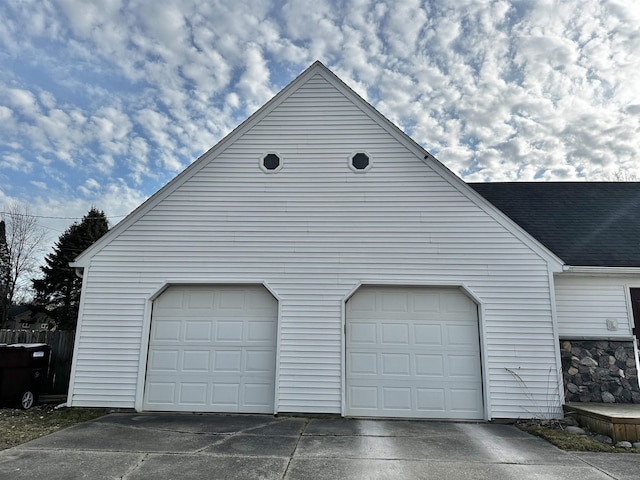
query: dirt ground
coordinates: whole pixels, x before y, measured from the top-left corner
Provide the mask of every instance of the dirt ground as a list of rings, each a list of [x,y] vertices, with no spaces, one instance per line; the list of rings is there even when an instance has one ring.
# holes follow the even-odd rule
[[[0,450],[4,450],[39,437],[50,434],[75,424],[99,417],[107,413],[108,409],[70,408],[55,409],[54,405],[35,405],[32,409],[26,411],[5,406],[0,407]]]

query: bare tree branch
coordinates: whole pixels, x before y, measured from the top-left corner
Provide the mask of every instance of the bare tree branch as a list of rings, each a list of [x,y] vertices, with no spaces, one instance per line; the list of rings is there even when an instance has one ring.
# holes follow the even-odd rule
[[[640,180],[637,174],[628,170],[617,169],[618,170],[606,176],[604,180],[615,182],[636,182]]]
[[[9,305],[13,304],[18,296],[24,297],[31,284],[30,276],[35,273],[38,267],[38,263],[43,253],[43,245],[46,238],[46,232],[37,222],[37,218],[31,215],[29,206],[14,202],[6,206],[1,216],[6,225],[6,238],[9,255],[9,267],[7,297],[7,301]]]

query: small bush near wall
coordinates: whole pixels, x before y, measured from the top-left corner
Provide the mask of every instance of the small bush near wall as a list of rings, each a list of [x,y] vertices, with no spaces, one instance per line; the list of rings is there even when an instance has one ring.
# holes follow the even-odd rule
[[[561,340],[561,356],[566,402],[573,402],[636,403],[640,403],[640,391],[632,341],[581,341]]]

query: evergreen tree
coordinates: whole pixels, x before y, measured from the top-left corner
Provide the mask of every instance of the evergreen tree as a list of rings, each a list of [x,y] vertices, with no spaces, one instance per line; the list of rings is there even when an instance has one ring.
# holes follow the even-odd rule
[[[6,236],[6,226],[4,221],[0,221],[0,302],[0,327],[6,322],[9,307],[11,302],[10,293],[11,268],[10,257]]]
[[[78,310],[82,281],[68,264],[108,231],[108,222],[104,212],[92,207],[80,223],[74,223],[60,236],[54,247],[54,251],[45,257],[45,266],[41,267],[43,279],[33,279],[33,286],[36,293],[36,302],[45,305],[61,329],[74,329],[77,321]]]

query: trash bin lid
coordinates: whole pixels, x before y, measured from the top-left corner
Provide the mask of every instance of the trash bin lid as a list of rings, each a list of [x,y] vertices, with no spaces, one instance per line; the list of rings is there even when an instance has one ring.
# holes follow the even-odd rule
[[[38,349],[44,347],[48,347],[50,346],[44,343],[21,343],[23,344],[17,343],[19,344],[15,344],[3,345],[7,348],[15,348],[34,349]]]

